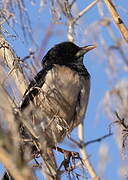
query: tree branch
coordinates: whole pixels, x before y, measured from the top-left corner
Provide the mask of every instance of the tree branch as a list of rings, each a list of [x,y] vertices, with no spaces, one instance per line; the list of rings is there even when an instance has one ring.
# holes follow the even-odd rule
[[[123,21],[120,17],[116,9],[111,0],[104,0],[105,3],[111,15],[112,16],[115,23],[119,29],[122,35],[126,42],[128,42],[128,30],[123,22]]]
[[[27,83],[24,76],[22,69],[19,63],[20,62],[18,58],[15,54],[13,50],[5,39],[1,33],[0,35],[0,60],[4,62],[7,66],[9,69],[9,76],[11,73],[11,75],[14,79],[17,86],[21,94],[22,95],[23,95],[27,87]]]
[[[86,167],[90,175],[93,180],[100,180],[100,179],[97,175],[90,161],[89,160],[86,150],[84,146],[81,146],[80,148],[80,152],[82,156],[82,161],[85,167],[85,169]],[[78,127],[78,136],[81,143],[81,144],[85,144],[83,143],[84,141],[84,127],[82,122]]]

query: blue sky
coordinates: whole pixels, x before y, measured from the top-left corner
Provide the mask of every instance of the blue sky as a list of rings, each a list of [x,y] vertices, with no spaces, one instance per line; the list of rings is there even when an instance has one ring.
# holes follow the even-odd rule
[[[85,55],[84,62],[87,68],[91,75],[91,90],[88,108],[85,121],[85,133],[86,141],[97,138],[104,135],[108,133],[108,127],[111,122],[105,114],[103,105],[101,105],[102,100],[106,91],[108,91],[115,83],[114,79],[110,84],[108,76],[105,71],[107,67],[107,63],[99,58],[95,53],[102,51],[101,45],[98,43],[97,49],[92,51]],[[121,163],[121,159],[119,151],[115,142],[114,136],[111,136],[99,143],[95,143],[88,146],[87,149],[89,155],[92,163],[98,173],[99,155],[99,149],[102,145],[107,144],[108,150],[109,158],[107,162],[104,176],[105,180],[111,180],[116,179],[116,180],[120,179],[118,173],[118,169]],[[44,9],[39,12],[39,4],[33,6],[27,3],[27,7],[31,21],[31,24],[33,32],[33,37],[40,48],[41,43],[44,38],[46,31],[48,27],[51,22],[51,17],[47,4]],[[95,6],[82,17],[81,21],[83,22],[81,27],[78,26],[76,29],[76,43],[79,45],[85,45],[94,43],[93,38],[90,38],[91,34],[87,37],[84,36],[84,31],[88,26],[88,24],[92,23],[99,19],[99,15],[97,11],[97,7]],[[35,51],[36,46],[31,42],[29,40],[25,41],[19,24],[16,24],[14,28],[18,35],[13,41],[10,37],[8,39],[18,56],[22,58],[28,55],[28,49],[31,48]],[[51,26],[53,32],[51,37],[48,41],[45,51],[45,53],[55,44],[67,40],[66,29],[64,22],[66,22],[65,18],[62,15],[62,24],[58,25]],[[80,11],[87,5],[91,2],[79,0],[78,7]],[[108,44],[113,44],[111,39],[106,32],[105,28],[103,31],[103,36]],[[128,3],[125,0],[120,2],[121,1],[116,0],[115,3],[124,7],[128,7]],[[120,12],[125,23],[128,25],[128,20],[125,13],[119,9],[119,13]],[[114,28],[114,32],[118,38],[120,34],[117,28]],[[11,34],[15,35],[14,31],[13,31],[7,26],[5,26]],[[126,73],[121,73],[120,79],[126,77]],[[109,13],[104,7],[104,11],[107,15]],[[76,130],[73,134],[76,135]],[[101,35],[97,34],[97,37]],[[40,177],[38,173],[36,174]],[[119,80],[119,78],[116,79]]]

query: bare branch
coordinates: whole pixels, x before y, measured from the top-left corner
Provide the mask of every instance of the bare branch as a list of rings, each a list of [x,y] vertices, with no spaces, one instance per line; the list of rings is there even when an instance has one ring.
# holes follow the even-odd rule
[[[88,171],[90,175],[93,180],[100,180],[100,179],[97,175],[90,161],[89,160],[87,153],[84,146],[83,145],[80,149],[80,152],[82,156],[82,160],[84,164],[85,168],[87,168]],[[78,126],[78,136],[81,143],[82,145],[84,141],[84,127],[82,123]]]
[[[87,141],[89,142],[84,143],[84,146],[86,146],[93,143],[98,142],[100,142],[104,139],[108,137],[113,135],[114,134],[110,132],[110,133],[107,134],[99,138],[93,140]]]
[[[10,71],[10,73],[14,79],[18,88],[19,89],[21,94],[23,95],[27,87],[27,81],[26,83],[25,79],[22,69],[19,64],[19,60],[17,56],[16,56],[14,52],[8,43],[1,34],[0,37],[0,58],[8,67]]]
[[[109,133],[99,138],[94,139],[86,142],[82,144],[70,137],[69,138],[70,140],[80,148],[80,147],[89,145],[90,144],[97,142],[100,142],[104,139],[114,134],[110,132]]]
[[[80,12],[79,13],[75,19],[73,20],[73,24],[74,23],[79,20],[79,18],[83,16],[86,12],[92,8],[99,0],[96,0],[91,3],[84,9]]]

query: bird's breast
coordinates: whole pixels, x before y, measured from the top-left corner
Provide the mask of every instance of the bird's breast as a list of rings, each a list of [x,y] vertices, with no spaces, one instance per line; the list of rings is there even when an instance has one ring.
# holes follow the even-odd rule
[[[77,72],[76,72],[65,66],[63,66],[55,65],[53,69],[50,70],[46,76],[44,86],[43,84],[42,90],[46,93],[50,95],[55,96],[57,92],[57,94],[58,96],[61,101],[66,100],[69,105],[73,105],[74,102],[77,98],[77,96],[79,92],[81,87],[80,78]]]

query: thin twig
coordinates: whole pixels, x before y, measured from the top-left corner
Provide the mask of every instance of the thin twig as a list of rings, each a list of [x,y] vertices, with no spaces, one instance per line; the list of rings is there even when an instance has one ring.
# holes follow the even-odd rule
[[[79,20],[79,18],[83,16],[86,12],[92,8],[99,0],[96,0],[91,3],[85,8],[80,12],[79,13],[77,16],[73,21],[73,23],[74,23]]]
[[[86,146],[93,143],[98,142],[100,142],[104,139],[108,137],[113,135],[113,133],[109,133],[99,138],[93,140],[87,141],[89,142],[84,143],[84,146]]]
[[[110,126],[113,124],[117,123],[121,128],[122,130],[123,137],[122,142],[123,140],[122,144],[122,147],[125,148],[126,146],[126,141],[128,138],[128,125],[125,121],[125,119],[120,117],[117,111],[114,112],[114,113],[117,119],[117,120],[111,123]]]
[[[128,126],[125,122],[125,119],[120,117],[118,113],[117,112],[116,110],[115,113],[115,114],[118,120],[113,123],[117,123],[120,124],[123,128],[128,130]]]
[[[86,146],[93,143],[100,142],[104,139],[114,134],[110,132],[109,133],[105,135],[95,139],[88,141],[84,143],[83,144],[84,145],[80,145],[82,144],[72,138],[70,137],[69,139],[79,147],[83,146],[87,147]]]

